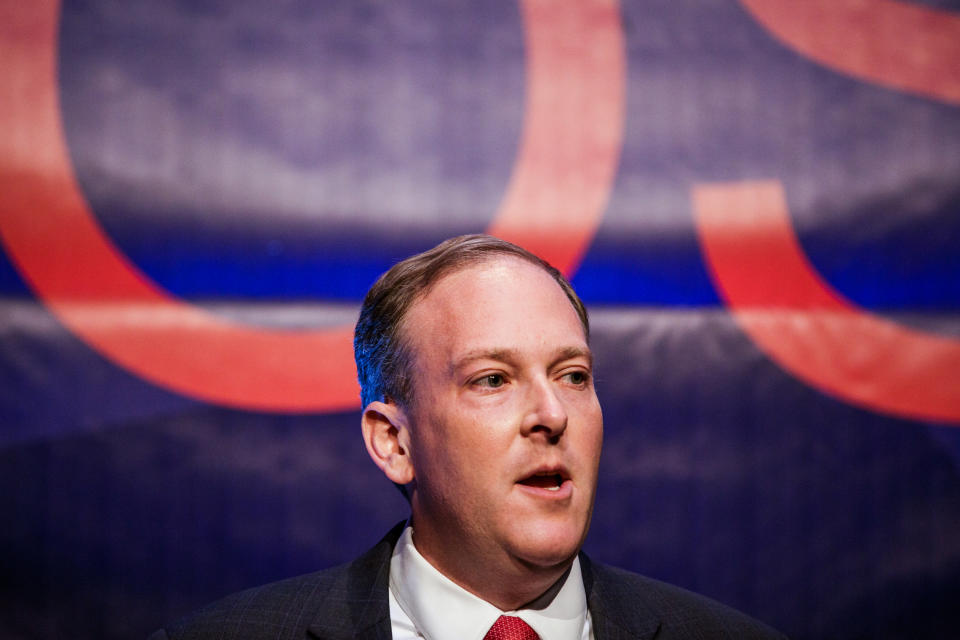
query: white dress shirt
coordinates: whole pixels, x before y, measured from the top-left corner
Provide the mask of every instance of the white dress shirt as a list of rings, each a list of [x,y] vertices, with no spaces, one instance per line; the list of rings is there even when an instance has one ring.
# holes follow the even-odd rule
[[[566,579],[524,609],[516,611],[503,611],[458,586],[435,568],[418,552],[413,543],[412,528],[408,525],[395,546],[390,565],[389,602],[393,640],[481,640],[500,615],[513,615],[522,619],[538,633],[542,640],[593,640],[592,627],[584,590],[579,559],[575,559]]]

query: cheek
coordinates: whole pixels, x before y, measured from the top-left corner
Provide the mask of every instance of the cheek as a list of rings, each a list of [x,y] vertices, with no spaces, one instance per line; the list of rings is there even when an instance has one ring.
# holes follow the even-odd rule
[[[488,491],[496,491],[501,479],[507,475],[502,471],[509,462],[511,447],[515,439],[505,420],[492,420],[490,415],[485,412],[480,415],[468,412],[458,412],[456,416],[447,416],[443,430],[435,433],[431,448],[433,456],[431,467],[441,485],[436,489],[446,494],[456,492],[461,500],[469,501]]]
[[[470,474],[471,469],[479,464],[474,458],[483,450],[482,437],[484,430],[482,426],[461,411],[434,411],[422,415],[418,423],[419,430],[414,438],[414,460],[424,471],[437,475],[435,479],[450,480]],[[437,403],[435,407],[444,405]]]
[[[568,412],[583,421],[589,421],[601,418],[601,410],[599,400],[595,392],[573,389],[565,389],[563,393],[567,407]]]
[[[571,417],[575,424],[580,424],[581,428],[576,431],[580,450],[598,459],[602,445],[603,433],[603,420],[601,408],[595,395],[590,398],[580,398],[573,408],[577,415]]]

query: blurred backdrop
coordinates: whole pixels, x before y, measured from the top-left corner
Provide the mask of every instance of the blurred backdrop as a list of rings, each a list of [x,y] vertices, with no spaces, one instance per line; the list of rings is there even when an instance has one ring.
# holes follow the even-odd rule
[[[590,307],[606,433],[597,506],[587,549],[594,558],[685,586],[747,611],[797,638],[951,638],[960,633],[960,51],[960,3],[955,0],[623,0],[490,0],[486,2],[249,0],[2,0],[0,15],[0,638],[136,638],[230,591],[347,561],[407,514],[403,500],[368,460],[359,436],[359,406],[349,335],[364,290],[393,262],[455,234],[487,231],[530,247],[565,271]]]

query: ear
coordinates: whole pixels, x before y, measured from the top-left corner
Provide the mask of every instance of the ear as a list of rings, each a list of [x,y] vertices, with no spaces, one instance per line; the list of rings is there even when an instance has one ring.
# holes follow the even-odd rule
[[[374,462],[393,483],[405,485],[412,481],[415,475],[410,452],[410,442],[407,415],[396,403],[375,401],[368,404],[364,409],[361,420],[361,424],[364,441],[369,454]]]

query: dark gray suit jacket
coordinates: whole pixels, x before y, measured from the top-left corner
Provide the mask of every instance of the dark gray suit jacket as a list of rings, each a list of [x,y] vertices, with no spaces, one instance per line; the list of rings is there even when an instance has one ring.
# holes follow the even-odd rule
[[[366,639],[391,640],[388,594],[388,577],[392,550],[403,528],[402,522],[371,550],[350,564],[274,583],[235,594],[210,605],[167,629],[155,632],[148,640],[301,640],[312,638],[327,640]],[[580,559],[595,638],[599,640],[748,639],[784,638],[780,633],[724,605],[673,586],[618,569],[593,563],[582,553]]]

